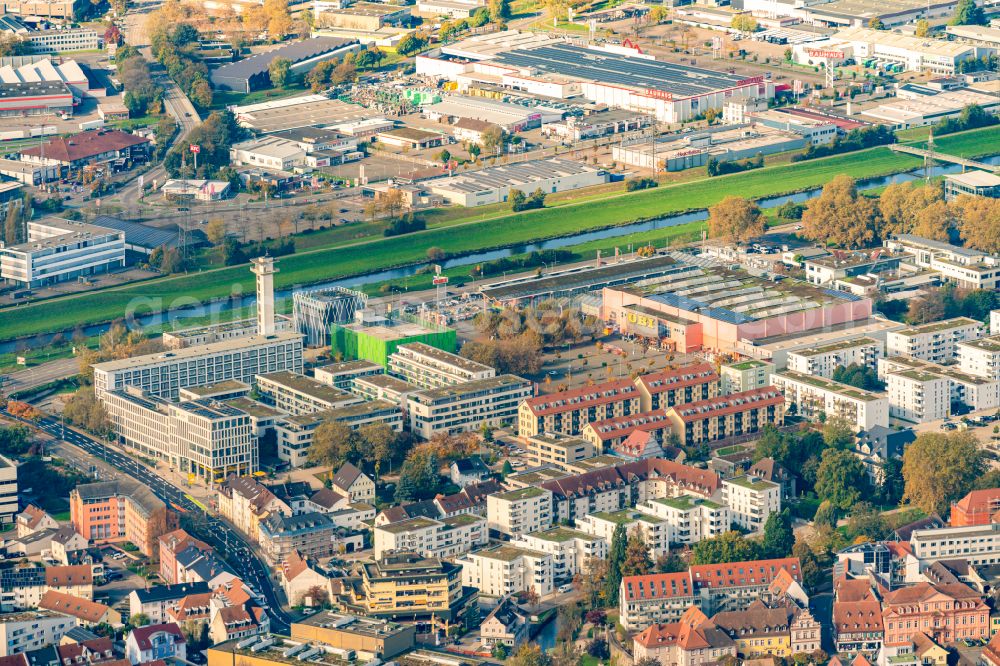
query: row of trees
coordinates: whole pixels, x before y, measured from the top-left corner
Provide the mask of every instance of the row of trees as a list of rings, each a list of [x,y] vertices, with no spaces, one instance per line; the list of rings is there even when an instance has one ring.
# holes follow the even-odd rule
[[[232,145],[244,139],[247,131],[239,125],[230,111],[214,111],[199,125],[194,128],[183,143],[172,148],[164,158],[164,166],[172,177],[200,177],[204,178],[217,177],[221,173],[224,178],[228,179],[229,152]],[[194,168],[192,157],[188,151],[188,144],[200,145],[197,173]]]
[[[198,108],[207,109],[212,103],[213,95],[207,65],[202,61],[197,52],[200,32],[191,24],[183,21],[171,24],[163,21],[157,21],[155,30],[150,31],[150,42],[153,55],[165,68],[169,76],[191,100]]]
[[[905,317],[906,322],[912,324],[922,324],[959,316],[964,316],[983,321],[988,319],[990,311],[1000,307],[1000,295],[992,290],[974,290],[960,289],[949,283],[935,289],[926,290],[918,297],[910,300]],[[882,309],[885,304],[879,304]]]
[[[159,113],[162,109],[163,89],[154,83],[148,64],[145,59],[134,47],[124,45],[117,51],[117,71],[125,91],[123,101],[132,116],[143,116],[149,113]]]

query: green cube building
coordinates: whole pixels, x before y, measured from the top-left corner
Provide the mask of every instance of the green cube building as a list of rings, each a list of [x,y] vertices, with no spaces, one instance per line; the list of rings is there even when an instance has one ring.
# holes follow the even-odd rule
[[[331,329],[331,350],[334,355],[341,353],[343,360],[367,360],[387,367],[388,357],[397,350],[399,345],[414,342],[421,342],[450,353],[455,353],[457,349],[457,335],[455,330],[423,321],[407,319],[387,319],[375,324],[334,324]]]

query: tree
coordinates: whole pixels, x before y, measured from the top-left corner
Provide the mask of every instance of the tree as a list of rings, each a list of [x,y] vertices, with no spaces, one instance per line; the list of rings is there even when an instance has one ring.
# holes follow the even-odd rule
[[[0,451],[3,455],[15,457],[23,455],[29,451],[31,443],[30,436],[31,432],[27,426],[21,425],[15,425],[8,427],[0,427]]]
[[[505,660],[508,656],[508,652],[506,646],[502,643],[498,642],[494,644],[491,654],[493,658],[501,662]]]
[[[395,495],[395,499],[397,502],[427,499],[435,495],[440,484],[438,457],[427,450],[418,448],[411,451],[404,462],[400,472],[400,476]]]
[[[128,618],[128,624],[132,627],[142,627],[150,624],[150,618],[144,613],[138,613]]]
[[[621,568],[621,577],[639,575],[645,575],[652,572],[653,565],[648,548],[640,531],[636,530],[628,537],[625,558]]]
[[[502,129],[499,125],[491,124],[486,129],[481,132],[481,144],[484,151],[488,154],[495,154],[498,148],[502,148],[504,140],[504,134]]]
[[[708,232],[711,237],[741,243],[763,234],[766,228],[765,219],[759,207],[753,202],[745,198],[734,196],[728,196],[719,203],[709,208]]]
[[[269,76],[272,86],[276,88],[284,88],[289,81],[289,77],[291,70],[291,61],[286,58],[276,58],[269,64],[268,68]]]
[[[446,255],[444,251],[441,248],[434,246],[431,247],[426,250],[426,256],[428,261],[437,263],[445,259]]]
[[[206,235],[210,242],[215,246],[220,246],[227,237],[226,225],[224,219],[220,218],[212,218],[208,223],[205,228]]]
[[[816,474],[815,490],[821,500],[829,501],[833,506],[845,511],[859,501],[867,484],[866,472],[860,460],[849,451],[834,449],[829,449],[823,452],[820,464]]]
[[[1000,253],[1000,199],[968,195],[962,195],[953,201],[953,209],[959,220],[960,234],[966,245],[984,252],[993,253]]]
[[[451,161],[452,155],[448,149],[442,149],[436,156],[437,161],[441,162],[443,165],[447,165]]]
[[[828,447],[841,449],[846,448],[853,443],[857,429],[854,423],[843,417],[839,416],[829,417],[823,425],[822,432],[824,442]]]
[[[743,13],[733,16],[731,22],[731,27],[741,32],[748,33],[755,32],[758,28],[758,22],[753,16],[748,13]]]
[[[610,659],[610,652],[608,644],[606,640],[602,638],[594,638],[587,646],[587,654],[598,659],[605,660]]]
[[[881,464],[881,481],[878,489],[880,503],[887,505],[898,505],[902,500],[905,490],[905,485],[902,473],[903,464],[902,460],[894,457],[890,457]]]
[[[604,610],[598,609],[594,609],[587,612],[584,621],[597,627],[601,627],[605,625],[607,621],[607,616]]]
[[[512,14],[509,0],[489,0],[488,7],[491,21],[495,23],[502,23],[508,21],[511,17]]]
[[[797,541],[792,548],[792,556],[797,557],[800,561],[803,581],[808,591],[813,591],[823,582],[823,573],[817,557],[814,551],[803,541]]]
[[[334,85],[341,85],[355,81],[357,77],[357,71],[356,67],[353,63],[343,62],[335,67],[331,73],[329,78],[329,82]]]
[[[950,21],[950,25],[984,25],[988,22],[984,11],[975,0],[958,0],[956,6],[955,13]]]
[[[290,15],[287,0],[264,0],[263,7],[264,14],[266,18],[268,35],[273,39],[280,39],[289,33],[292,25],[292,21]]]
[[[788,557],[791,552],[795,542],[790,512],[787,508],[780,512],[772,512],[765,523],[762,544],[762,557],[774,559]]]
[[[505,480],[509,475],[514,474],[514,469],[509,460],[505,460],[501,472],[501,479]]]
[[[372,461],[377,474],[381,471],[383,464],[387,464],[402,453],[397,450],[400,439],[400,435],[387,424],[382,422],[375,422],[361,426],[358,430],[358,435],[361,441],[367,445],[366,451],[370,454],[365,458]]]
[[[420,37],[414,33],[410,33],[399,42],[396,49],[398,53],[407,56],[413,55],[423,49],[427,46],[427,40]]]
[[[7,57],[27,54],[30,50],[29,46],[18,35],[11,33],[0,34],[0,56]]]
[[[892,536],[893,530],[883,515],[865,501],[853,507],[847,526],[847,535],[849,539],[856,542],[860,540],[875,541],[880,541],[888,539]]]
[[[823,501],[819,506],[813,519],[813,523],[818,526],[824,526],[832,528],[836,527],[838,520],[838,514],[837,509],[830,501]]]
[[[950,433],[928,432],[921,433],[906,449],[903,456],[904,500],[929,513],[933,512],[946,513],[951,503],[965,495],[974,485],[978,477],[983,473],[985,466],[983,455],[979,450],[977,438],[972,431]]]
[[[922,207],[915,215],[912,233],[929,239],[947,242],[951,241],[951,229],[955,226],[954,209],[943,200],[939,200]]]
[[[882,236],[886,236],[913,232],[918,213],[932,203],[943,200],[943,189],[938,185],[934,184],[915,186],[912,181],[901,182],[888,185],[878,200],[878,208],[882,226]]]
[[[747,539],[737,531],[731,530],[711,539],[704,539],[695,545],[692,552],[692,564],[716,564],[759,559],[759,548],[758,543]]]
[[[919,19],[915,25],[915,35],[918,37],[927,37],[930,32],[930,26],[929,22],[925,19]]]
[[[308,452],[308,458],[313,462],[338,467],[349,461],[356,461],[358,457],[356,433],[348,426],[336,421],[326,421],[318,426],[314,433],[313,442]]]
[[[802,216],[803,236],[814,241],[845,247],[857,248],[871,245],[879,235],[877,212],[873,203],[858,193],[855,180],[841,173],[825,185],[820,196],[810,201]]]
[[[622,570],[627,554],[627,534],[623,524],[617,524],[613,533],[609,552],[607,576],[605,580],[604,595],[605,602],[610,606],[618,606],[619,589],[623,575]]]

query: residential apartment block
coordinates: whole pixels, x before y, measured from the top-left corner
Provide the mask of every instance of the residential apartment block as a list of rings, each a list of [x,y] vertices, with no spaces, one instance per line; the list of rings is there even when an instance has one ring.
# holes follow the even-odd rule
[[[265,336],[256,336],[93,364],[95,395],[101,399],[106,392],[122,389],[126,386],[134,386],[156,397],[176,399],[181,388],[209,385],[232,379],[251,384],[256,375],[286,370],[294,372],[302,372],[302,334],[290,332],[281,332]]]
[[[929,323],[897,331],[888,331],[886,343],[886,355],[890,357],[900,355],[938,363],[949,361],[955,356],[958,343],[976,339],[985,333],[983,323],[965,316],[951,319]]]
[[[399,345],[388,358],[388,373],[413,385],[426,389],[439,388],[476,380],[484,380],[494,377],[496,373],[494,368],[439,349],[421,342],[412,342]]]
[[[492,378],[467,382],[456,385],[420,391],[409,395],[407,399],[407,408],[411,432],[425,439],[431,439],[435,433],[458,433],[476,430],[485,425],[496,427],[504,423],[513,423],[517,421],[518,405],[532,394],[532,384],[528,380],[512,375],[501,375]]]
[[[525,399],[518,408],[518,433],[523,438],[551,432],[578,437],[588,423],[641,412],[641,398],[639,390],[631,379],[620,379],[562,392],[543,395]]]
[[[990,609],[977,591],[961,583],[935,585],[925,582],[919,582],[911,586],[891,591],[886,594],[883,604],[883,618],[886,646],[907,645],[911,643],[914,628],[918,628],[929,637],[940,645],[952,644],[965,639],[981,640],[991,637],[990,620]]]
[[[45,610],[34,610],[9,613],[0,613],[0,657],[8,657],[58,644],[67,632],[78,625],[77,619],[68,615]]]
[[[384,374],[385,368],[380,364],[367,360],[355,360],[335,363],[317,367],[313,371],[314,378],[320,382],[348,392],[353,389],[353,383],[355,379]]]
[[[765,387],[770,385],[770,376],[775,370],[774,364],[768,361],[753,359],[722,364],[720,368],[721,384],[721,395],[727,395]]]
[[[554,465],[561,467],[586,459],[594,457],[597,452],[591,442],[582,438],[556,433],[544,433],[536,435],[525,437],[524,442],[528,455],[535,466]]]
[[[785,401],[779,390],[771,386],[690,403],[668,408],[667,417],[682,446],[690,446],[728,438],[746,435],[760,431],[767,424],[782,425],[784,421]]]
[[[922,423],[944,418],[950,415],[951,395],[949,379],[936,374],[916,369],[890,371],[885,376],[890,406],[890,414],[895,418],[915,423]]]
[[[862,337],[810,348],[789,352],[787,360],[787,370],[832,379],[835,368],[853,365],[875,369],[879,358],[884,357],[884,342],[868,337]]]
[[[591,443],[597,450],[604,451],[617,450],[623,448],[625,441],[637,431],[647,433],[658,443],[664,441],[671,426],[667,413],[662,410],[647,412],[642,412],[614,417],[599,421],[591,422],[584,427],[580,436]]]
[[[576,521],[578,529],[602,539],[610,545],[613,541],[614,533],[619,526],[624,526],[626,535],[641,534],[650,554],[651,559],[655,560],[669,553],[669,527],[666,519],[634,509],[626,509],[614,512],[597,512],[589,514]]]
[[[480,516],[464,514],[440,519],[420,517],[374,527],[373,532],[373,554],[376,560],[397,552],[414,552],[425,557],[452,558],[488,544],[488,532],[486,520]]]
[[[820,376],[815,376],[791,370],[786,370],[772,374],[772,384],[783,393],[786,410],[794,409],[797,414],[809,420],[818,420],[823,413],[827,417],[840,416],[860,429],[867,430],[874,426],[887,427],[890,413],[890,401],[886,394],[867,391]]]
[[[315,431],[322,423],[334,421],[348,425],[353,431],[368,423],[384,423],[397,432],[403,430],[403,415],[399,405],[383,400],[359,401],[335,409],[279,418],[274,427],[277,441],[278,457],[282,460],[289,462],[292,467],[300,467],[308,462],[308,451],[312,444]]]
[[[175,528],[175,517],[167,508],[165,503],[154,495],[150,489],[134,480],[124,479],[78,485],[70,493],[70,519],[74,530],[83,537],[96,543],[104,543],[129,541],[138,547],[140,552],[149,557],[157,555],[159,537]]]
[[[620,623],[628,631],[640,630],[658,623],[670,623],[679,621],[687,609],[698,601],[689,571],[675,573],[628,576],[623,578],[619,595]]]
[[[1000,336],[993,336],[957,343],[957,358],[962,371],[973,375],[995,381],[1000,381]]]
[[[18,512],[19,505],[18,486],[18,465],[6,457],[0,455],[0,525],[8,525],[14,522]]]
[[[723,500],[729,509],[732,521],[744,529],[753,532],[761,532],[769,516],[781,510],[781,485],[754,476],[744,475],[722,480]]]
[[[890,384],[889,374],[912,371],[919,375],[930,375],[947,380],[949,389],[948,409],[950,414],[951,404],[963,404],[973,411],[1000,407],[1000,381],[975,375],[964,371],[955,365],[943,365],[903,356],[896,356],[878,360],[879,375],[886,384]],[[905,402],[905,394],[896,398]],[[927,409],[927,413],[935,413],[935,409]],[[890,408],[893,397],[890,392]]]
[[[509,545],[503,545],[466,554],[458,563],[462,566],[462,585],[478,589],[481,595],[499,597],[521,593],[533,589],[540,597],[553,592],[553,556],[547,553]]]
[[[259,375],[255,378],[261,401],[291,415],[299,415],[332,410],[362,402],[362,398],[319,381],[290,371],[277,372]]]
[[[655,411],[678,405],[716,397],[719,391],[719,376],[711,363],[699,363],[695,364],[665,369],[636,377],[634,381],[640,393],[640,411],[645,412]]]
[[[294,515],[287,515],[280,513],[269,514],[259,523],[259,541],[262,554],[273,564],[279,564],[294,551],[304,557],[313,558],[327,557],[342,552],[340,546],[341,542],[339,529],[327,515],[313,512]],[[352,552],[357,549],[355,540],[344,540],[343,552]],[[363,545],[363,540],[359,537],[358,541]]]
[[[487,497],[487,520],[489,528],[511,536],[516,536],[549,528],[553,523],[552,492],[544,488],[527,487],[496,494],[492,494]]]
[[[690,495],[681,495],[676,497],[663,497],[648,500],[636,507],[639,511],[662,518],[666,522],[667,540],[668,544],[687,544],[692,545],[704,539],[716,537],[731,529],[732,517],[729,506],[703,498]]]
[[[600,537],[577,530],[559,526],[545,530],[522,535],[512,544],[534,551],[549,553],[552,557],[552,571],[554,582],[560,582],[570,580],[578,574],[585,575],[590,571],[591,560],[605,560],[608,556],[609,543]]]

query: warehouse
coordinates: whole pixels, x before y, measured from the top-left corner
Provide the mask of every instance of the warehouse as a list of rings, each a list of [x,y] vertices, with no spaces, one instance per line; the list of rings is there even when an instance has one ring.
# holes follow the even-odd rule
[[[20,117],[27,116],[71,114],[73,110],[73,93],[64,83],[48,82],[34,82],[32,83],[0,83],[0,117]]]
[[[450,177],[430,180],[423,183],[430,191],[441,196],[450,203],[470,207],[507,201],[512,190],[519,190],[529,195],[538,188],[546,194],[576,189],[604,183],[609,179],[608,173],[598,168],[560,158],[551,158],[491,167],[478,171]]]
[[[408,20],[410,16],[410,8],[401,6],[361,2],[337,9],[331,8],[323,11],[316,16],[317,25],[321,28],[331,27],[370,32],[375,32],[386,26],[397,25]]]
[[[658,170],[676,171],[703,165],[713,158],[721,162],[751,158],[787,151],[804,149],[807,143],[803,137],[795,133],[777,130],[761,126],[738,125],[734,126],[722,126],[682,137],[668,136],[661,139],[643,140],[629,144],[612,145],[612,158],[632,166]]]
[[[291,61],[291,74],[301,74],[311,70],[317,63],[339,57],[360,47],[359,42],[329,37],[318,37],[287,44],[266,52],[253,55],[243,60],[220,67],[211,73],[212,86],[219,89],[248,93],[254,90],[271,87],[269,72],[269,66],[275,60],[281,58]]]
[[[663,122],[684,122],[711,108],[722,108],[725,103],[742,99],[771,99],[775,93],[773,83],[762,76],[743,77],[709,69],[659,61],[639,54],[627,55],[611,51],[604,47],[582,47],[570,42],[550,42],[530,48],[501,52],[488,61],[455,61],[453,55],[444,51],[436,64],[430,58],[418,59],[417,72],[446,77],[456,81],[461,91],[483,83],[552,98],[581,97],[616,108],[648,113]]]
[[[91,84],[80,66],[73,60],[67,60],[57,63],[46,57],[36,56],[19,56],[4,59],[7,64],[0,66],[0,83],[33,83],[40,82],[65,84],[80,97],[90,96]],[[100,96],[104,95],[104,87],[96,87],[95,92],[100,91]]]
[[[927,96],[917,99],[899,99],[860,112],[862,116],[870,120],[891,126],[894,130],[931,125],[945,118],[958,117],[967,105],[976,104],[988,112],[996,113],[1000,112],[1000,98],[970,89],[961,89]]]
[[[830,2],[790,2],[786,0],[742,0],[742,8],[746,11],[769,17],[795,17],[808,24],[830,27],[867,27],[871,21],[877,20],[888,29],[914,22],[920,18],[928,19],[952,17],[958,0],[834,0]]]
[[[232,111],[239,124],[260,134],[266,134],[301,128],[357,123],[371,118],[371,111],[362,107],[318,94],[309,94],[250,105],[233,107]],[[389,123],[388,128],[393,126],[392,121],[384,121]]]
[[[952,75],[958,71],[962,61],[978,58],[991,52],[991,49],[975,45],[923,37],[914,37],[886,31],[866,28],[851,28],[838,32],[827,40],[793,47],[795,61],[802,64],[817,65],[837,64],[850,57],[857,61],[874,60],[877,66],[889,64],[902,66],[906,71],[928,71],[935,74]]]
[[[475,98],[459,96],[447,96],[439,103],[423,106],[423,115],[430,120],[446,120],[453,123],[461,119],[468,119],[480,121],[500,126],[505,132],[514,133],[539,127],[543,124],[562,120],[563,111],[541,107],[527,107],[484,98]]]

